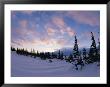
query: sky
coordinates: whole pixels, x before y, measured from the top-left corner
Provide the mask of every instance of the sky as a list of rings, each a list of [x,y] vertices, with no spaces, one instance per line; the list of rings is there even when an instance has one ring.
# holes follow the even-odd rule
[[[30,51],[32,49],[38,50],[40,52],[53,52],[60,49],[65,48],[73,48],[74,46],[74,36],[76,35],[78,42],[79,49],[80,48],[89,48],[92,42],[91,40],[91,36],[90,32],[93,32],[96,42],[97,45],[100,32],[100,11],[39,11],[25,10],[23,11],[11,11],[11,46],[17,48],[24,48]]]

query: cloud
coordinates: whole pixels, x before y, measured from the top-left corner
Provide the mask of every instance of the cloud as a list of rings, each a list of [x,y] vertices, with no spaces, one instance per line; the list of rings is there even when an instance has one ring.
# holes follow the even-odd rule
[[[28,29],[25,28],[21,29],[16,29],[16,32],[18,36],[26,37],[28,36],[32,37],[30,36],[37,36],[38,35],[37,31],[36,31],[33,29]]]
[[[19,39],[18,41],[16,40],[12,40],[11,43],[11,45],[15,46],[13,45],[22,46],[24,45],[20,42],[19,43]]]
[[[56,47],[61,47],[67,42],[63,39],[55,39],[47,37],[45,37],[39,40],[36,40],[37,43],[35,44],[39,43],[39,44],[44,46],[45,47],[49,47],[56,48],[54,47],[58,48]]]
[[[51,40],[48,39],[50,38],[43,38],[39,40],[41,41],[40,42],[45,45],[49,45]]]
[[[62,17],[60,17],[54,16],[52,19],[52,21],[53,25],[57,26],[61,34],[64,34],[65,32],[65,26],[66,26],[64,21]]]
[[[61,45],[61,46],[65,45],[66,41],[63,39],[59,39],[58,41],[57,39],[57,44]]]
[[[22,27],[20,28],[27,28],[28,25],[28,21],[26,20],[22,20],[18,22],[20,23],[18,24]]]
[[[37,39],[39,34],[36,30],[35,28],[27,28],[23,27],[25,28],[20,28],[12,29],[12,32],[11,39],[15,41],[15,42],[19,42],[20,43],[15,43],[20,46],[21,45],[25,46],[23,45],[24,43],[28,44],[29,43],[36,38]]]
[[[16,12],[11,14],[13,14],[13,19],[18,22],[15,23],[18,23],[16,27],[16,25],[13,26],[12,24],[12,37],[11,37],[13,41],[12,40],[12,45],[16,46],[17,47],[21,47],[30,49],[32,48],[36,50],[43,51],[49,51],[51,52],[56,50],[54,49],[60,49],[60,48],[72,46],[74,40],[75,30],[77,31],[76,26],[75,27],[75,28],[71,26],[72,22],[71,20],[70,22],[68,17],[69,17],[73,20],[80,25],[80,24],[84,24],[91,25],[88,27],[95,26],[99,26],[99,17],[94,15],[94,12],[90,11],[91,12],[82,11],[84,12],[78,11],[65,11],[67,12],[62,11],[59,16],[59,14],[53,14],[51,15],[46,13],[46,12],[42,14],[42,10],[39,14],[40,16],[36,15],[36,17],[31,15],[33,11],[22,11],[18,12],[22,15],[19,16],[22,16],[19,20],[18,16],[19,17],[18,15],[14,14],[17,12],[15,11]],[[80,44],[84,43],[85,46],[86,42],[88,45],[87,40],[91,40],[91,36],[89,35],[80,31],[79,33],[78,31],[78,41],[82,41],[79,45],[80,47]],[[23,18],[24,14],[26,15],[25,19]],[[17,18],[17,20],[15,20],[14,16],[16,16]],[[49,15],[46,17],[45,19],[45,15]],[[38,14],[36,11],[35,14]],[[72,41],[71,38],[71,37],[73,37]],[[81,27],[83,26],[78,26]],[[84,34],[83,36],[82,33]],[[40,15],[41,13],[42,15]],[[81,34],[79,34],[80,32]],[[29,17],[31,18],[28,18]],[[36,19],[37,18],[39,19]],[[85,38],[87,39],[84,39]]]
[[[48,27],[50,28],[45,29],[47,30],[47,34],[50,35],[55,35],[56,31],[55,29]]]
[[[19,25],[20,27],[16,29],[15,29],[18,34],[19,35],[26,36],[31,35],[29,36],[34,36],[38,35],[37,28],[36,29],[36,24],[31,21],[30,23],[28,20],[21,20],[19,21]]]
[[[72,37],[75,33],[75,31],[72,31],[74,30],[69,27],[67,27],[67,32],[70,37]]]
[[[35,39],[27,43],[23,43],[26,45],[24,46],[29,45],[27,46],[32,45],[31,47],[33,46],[36,48],[33,48],[40,51],[40,52],[44,51],[45,52],[52,52],[56,50],[54,49],[58,49],[62,47],[64,42],[62,39],[61,41],[56,39],[46,37],[39,39]]]
[[[91,10],[90,12],[86,11],[76,11],[72,12],[67,12],[67,15],[73,19],[74,20],[78,22],[83,24],[87,24],[91,26],[99,26],[100,24],[100,19],[99,15],[95,15],[93,10],[93,13]]]
[[[66,26],[63,18],[61,17],[56,17],[58,16],[52,18],[52,22],[57,26],[62,29]]]
[[[53,21],[56,25],[59,24],[63,26],[64,24],[65,26],[64,20],[60,17],[53,17]]]
[[[60,32],[62,35],[66,33],[70,36],[70,37],[74,35],[74,33],[75,33],[73,29],[72,29],[67,25],[62,17],[55,17],[57,16],[53,17],[53,18],[52,22],[58,27]]]
[[[17,47],[22,47],[20,48],[24,47],[22,48],[28,48],[30,51],[31,48],[37,50],[39,50],[41,53],[42,51],[49,52],[47,51],[52,52],[56,50],[54,49],[59,49],[63,47],[65,45],[66,41],[63,39],[57,39],[53,38],[46,36],[48,37],[44,37],[40,38],[41,37],[37,38],[30,38],[32,39],[25,38],[28,36],[22,36],[23,38],[19,38],[15,39],[12,40],[11,44]],[[20,35],[21,36],[20,34],[17,35]]]

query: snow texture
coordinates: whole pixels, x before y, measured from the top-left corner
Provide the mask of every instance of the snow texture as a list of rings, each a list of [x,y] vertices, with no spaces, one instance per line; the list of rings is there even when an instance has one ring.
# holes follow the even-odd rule
[[[81,69],[83,70],[75,70],[74,65],[71,63],[67,62],[64,60],[55,59],[51,59],[52,61],[53,62],[49,62],[49,59],[45,60],[41,60],[39,57],[33,58],[28,56],[18,55],[14,52],[11,52],[11,76],[14,77],[99,77],[100,75],[100,69],[99,65],[98,67],[96,63],[90,64],[87,65],[87,64]]]

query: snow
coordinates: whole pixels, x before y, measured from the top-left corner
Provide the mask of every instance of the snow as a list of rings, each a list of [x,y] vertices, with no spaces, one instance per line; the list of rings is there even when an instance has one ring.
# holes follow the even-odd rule
[[[100,75],[100,69],[99,65],[98,67],[96,63],[92,64],[85,65],[82,70],[75,70],[74,65],[70,63],[65,61],[66,60],[52,59],[51,58],[52,62],[49,62],[49,59],[46,60],[42,60],[38,57],[34,58],[28,56],[18,55],[14,52],[11,52],[11,76],[14,77],[99,77]]]

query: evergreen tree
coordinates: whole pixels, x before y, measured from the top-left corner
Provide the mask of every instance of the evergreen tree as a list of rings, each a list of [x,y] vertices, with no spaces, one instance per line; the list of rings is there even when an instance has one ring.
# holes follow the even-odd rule
[[[52,51],[51,56],[52,60],[53,58],[57,58],[57,55],[53,52]]]
[[[75,42],[74,46],[73,53],[74,58],[79,58],[79,53],[78,48],[77,39],[75,35]]]
[[[45,53],[43,52],[41,53],[40,54],[41,59],[46,60]]]
[[[82,59],[81,50],[79,53],[79,58],[77,59]]]
[[[36,53],[34,49],[33,48],[33,53],[32,53],[34,58],[36,58]]]
[[[15,51],[17,50],[13,47],[11,47],[11,51]]]
[[[57,58],[57,54],[54,53],[53,56],[53,58]]]
[[[19,49],[17,47],[16,53],[19,54]]]
[[[39,53],[38,50],[36,56],[39,57]]]
[[[83,48],[83,59],[85,62],[86,64],[87,62],[87,53],[85,48]]]
[[[25,54],[27,57],[29,53],[27,49],[25,50]]]
[[[92,43],[90,47],[89,56],[89,58],[88,63],[91,63],[97,61],[97,51],[96,44],[93,33],[91,31],[91,37]]]
[[[63,52],[61,52],[60,59],[63,60]]]
[[[61,54],[59,49],[58,55],[58,59],[62,58],[61,57]]]
[[[73,61],[73,57],[72,54],[70,54],[68,59],[66,60],[69,61],[71,63]]]
[[[51,57],[50,53],[48,51],[47,53],[48,59],[52,58]]]
[[[98,42],[97,53],[97,60],[100,61],[100,42],[98,38]]]
[[[51,58],[54,58],[54,53],[52,51],[51,56]]]
[[[35,50],[33,48],[32,53],[35,53]]]

